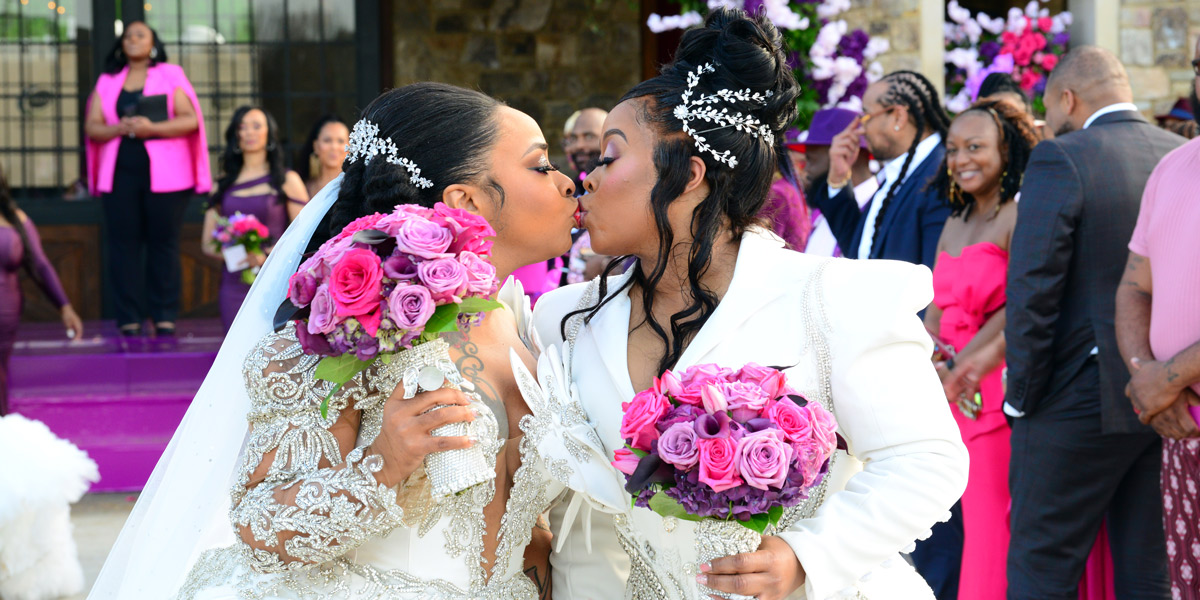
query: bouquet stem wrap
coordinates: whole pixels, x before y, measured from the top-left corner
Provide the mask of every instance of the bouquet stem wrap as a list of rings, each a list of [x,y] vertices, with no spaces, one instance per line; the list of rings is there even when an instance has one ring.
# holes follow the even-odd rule
[[[736,521],[704,519],[697,522],[695,532],[695,540],[698,564],[702,564],[719,558],[757,551],[762,541],[762,535]],[[749,597],[743,595],[716,591],[704,586],[700,586],[705,593],[732,600],[741,600]]]
[[[494,466],[484,453],[484,449],[493,447],[498,434],[498,426],[490,409],[468,392],[480,414],[473,422],[449,424],[430,431],[433,436],[473,436],[477,441],[472,447],[432,453],[426,456],[424,463],[433,498],[437,500],[456,494],[473,486],[494,480],[495,476]],[[379,372],[381,387],[387,389],[403,385],[404,399],[409,400],[419,392],[442,388],[461,389],[471,386],[458,371],[449,355],[449,346],[444,339],[437,338],[408,349],[404,349],[391,356],[390,362],[381,365]]]

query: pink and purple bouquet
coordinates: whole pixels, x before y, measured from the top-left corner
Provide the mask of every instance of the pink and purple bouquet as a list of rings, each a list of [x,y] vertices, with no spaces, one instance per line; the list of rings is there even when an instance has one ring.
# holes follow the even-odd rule
[[[501,304],[491,299],[499,289],[495,267],[488,261],[495,232],[485,219],[440,203],[431,208],[399,204],[392,213],[367,215],[352,222],[304,261],[289,282],[288,299],[303,311],[295,321],[297,337],[306,353],[323,356],[315,376],[341,385],[382,357],[389,361],[391,355],[470,324]]]
[[[832,414],[815,402],[810,402],[788,386],[782,371],[750,363],[736,371],[712,364],[697,365],[677,374],[667,370],[652,386],[621,406],[624,411],[620,431],[627,445],[615,452],[614,466],[626,475],[626,488],[633,496],[633,505],[646,507],[661,515],[695,521],[710,519],[734,521],[760,533],[777,524],[785,509],[799,504],[827,473],[831,454],[840,446],[836,422]]]
[[[1048,9],[1041,7],[1037,0],[1031,0],[1024,9],[1012,7],[1006,17],[991,17],[981,12],[973,16],[969,10],[960,6],[956,0],[951,0],[946,8],[949,19],[944,25],[946,48],[945,57],[947,109],[955,113],[964,111],[976,100],[981,83],[989,74],[998,72],[1007,73],[1030,95],[1035,111],[1044,112],[1042,97],[1049,74],[1057,65],[1059,58],[1067,51],[1070,40],[1069,27],[1073,20],[1072,14],[1065,11],[1051,16]]]
[[[211,241],[218,251],[224,252],[236,246],[241,246],[246,254],[261,253],[269,238],[269,230],[254,214],[248,215],[239,212],[229,217],[219,217],[213,230]],[[257,268],[246,268],[241,270],[241,278],[244,283],[249,284],[253,283],[257,273]]]

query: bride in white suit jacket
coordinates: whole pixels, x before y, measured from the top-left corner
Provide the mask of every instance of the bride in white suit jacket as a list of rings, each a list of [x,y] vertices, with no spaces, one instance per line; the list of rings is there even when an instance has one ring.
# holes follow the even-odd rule
[[[931,590],[900,555],[947,513],[966,487],[968,457],[931,364],[932,343],[916,314],[933,298],[929,269],[898,262],[815,258],[793,252],[755,221],[777,165],[777,140],[795,114],[796,86],[780,47],[778,33],[765,17],[749,18],[741,11],[715,10],[702,27],[686,32],[673,63],[629,92],[605,121],[601,165],[586,178],[580,216],[598,253],[638,259],[626,273],[544,294],[535,309],[535,327],[546,346],[570,346],[569,375],[609,457],[624,444],[619,432],[622,406],[663,371],[710,362],[737,369],[748,362],[783,367],[791,385],[834,412],[849,449],[837,452],[822,488],[786,516],[777,534],[764,537],[758,551],[697,565],[693,524],[636,507],[616,516],[591,509],[587,495],[550,513],[558,550],[552,556],[555,598],[704,598],[700,585],[762,599],[850,597],[900,599],[933,598]]]

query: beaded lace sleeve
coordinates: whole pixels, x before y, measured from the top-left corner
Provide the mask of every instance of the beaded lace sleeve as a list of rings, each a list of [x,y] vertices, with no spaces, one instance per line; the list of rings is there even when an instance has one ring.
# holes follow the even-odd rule
[[[364,455],[366,440],[357,435],[360,429],[370,431],[367,421],[377,419],[386,396],[365,383],[371,374],[359,374],[331,398],[326,417],[321,416],[319,406],[333,385],[313,378],[318,357],[303,354],[291,325],[279,333],[266,336],[247,357],[243,371],[252,405],[248,418],[250,430],[238,479],[232,489],[231,520],[254,569],[265,572],[288,570],[331,560],[401,525],[403,512],[396,502],[396,491],[377,482],[373,475],[383,467],[379,455]]]

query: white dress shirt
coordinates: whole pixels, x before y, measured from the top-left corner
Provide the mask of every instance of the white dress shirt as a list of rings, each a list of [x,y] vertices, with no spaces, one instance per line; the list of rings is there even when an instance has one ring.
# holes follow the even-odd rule
[[[886,197],[890,189],[896,185],[902,185],[909,175],[918,167],[941,142],[940,134],[934,133],[917,144],[913,162],[903,180],[900,180],[900,172],[908,155],[907,152],[894,158],[885,165],[882,171],[884,179],[874,197],[880,201],[872,201],[868,210],[867,218],[860,243],[858,258],[865,259],[869,257],[875,233],[875,222],[882,206],[882,199]],[[828,194],[832,198],[839,190],[831,187]]]

